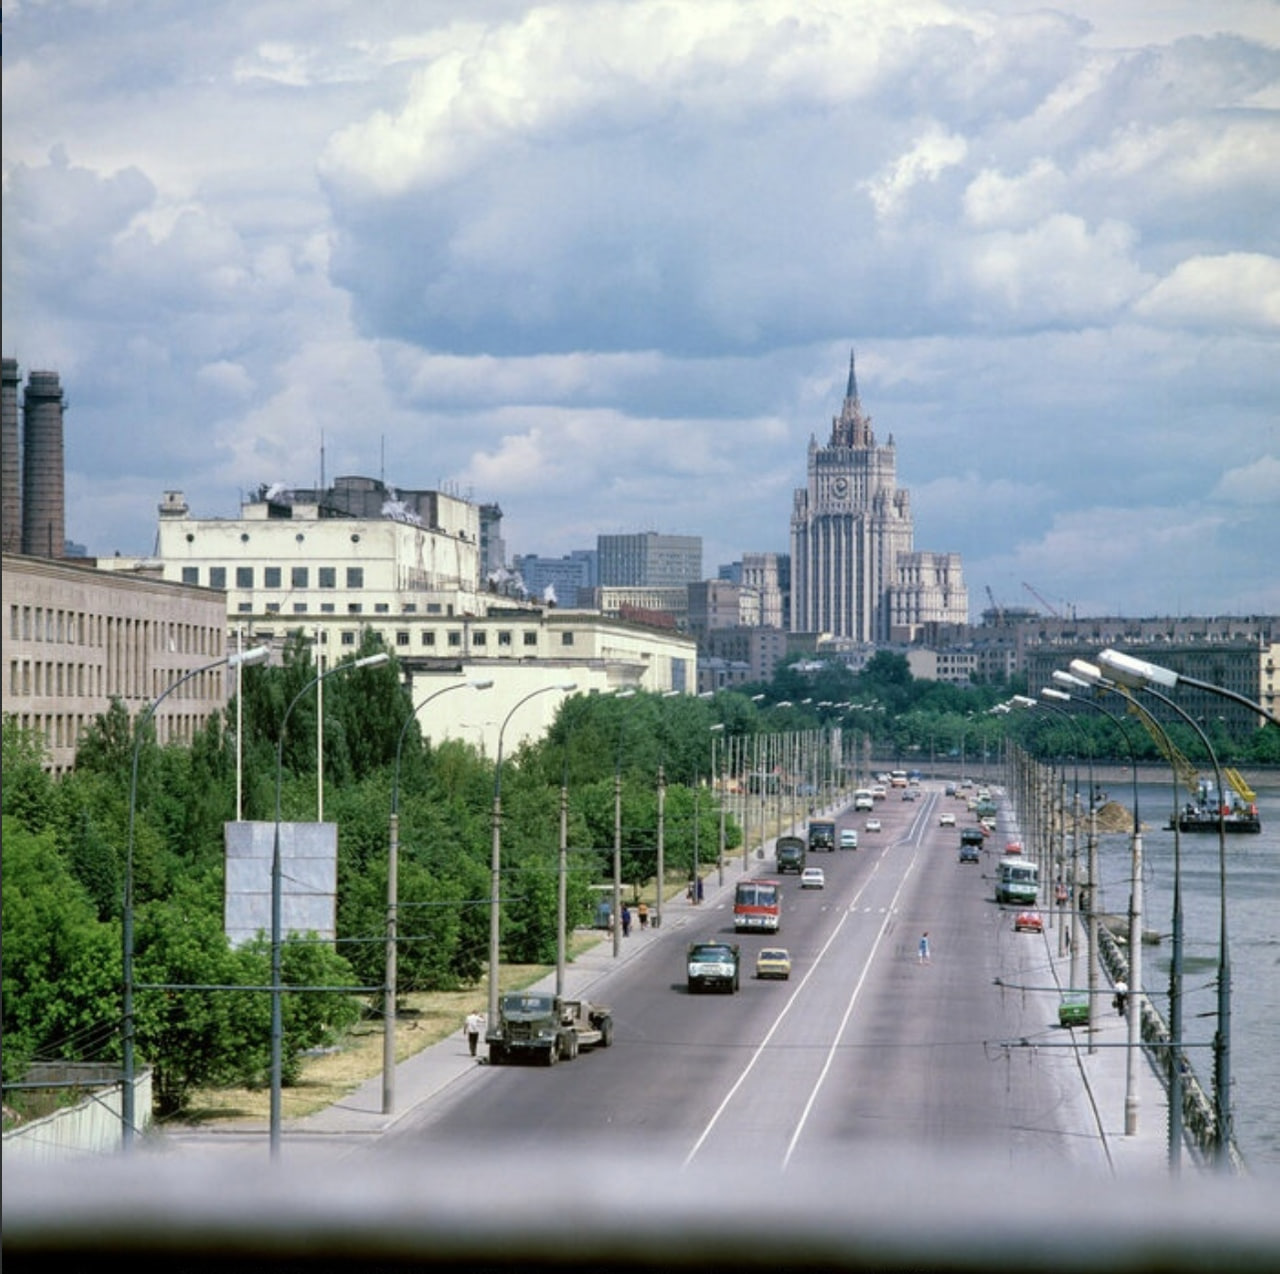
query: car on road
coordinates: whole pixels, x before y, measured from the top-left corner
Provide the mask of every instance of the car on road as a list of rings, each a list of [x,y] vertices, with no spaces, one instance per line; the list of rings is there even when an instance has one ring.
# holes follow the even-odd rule
[[[823,889],[825,885],[825,874],[822,867],[806,867],[801,876],[801,887],[805,889]]]
[[[1058,1011],[1059,1025],[1064,1027],[1087,1026],[1089,1021],[1089,1000],[1087,994],[1078,992],[1073,992],[1065,995],[1061,998]]]
[[[840,831],[840,849],[858,849],[858,835],[856,829],[847,828]]]
[[[1023,846],[1021,841],[1013,840],[1006,843],[1004,851],[1005,855],[1021,855],[1023,852]]]
[[[791,970],[791,959],[787,950],[783,948],[762,948],[756,957],[755,973],[756,979],[774,979],[785,980],[789,979]]]
[[[870,818],[866,821],[865,830],[869,833],[879,833],[882,829],[881,820],[878,818]]]
[[[962,863],[980,863],[980,849],[978,845],[969,842],[961,843],[959,854],[959,861]]]
[[[956,818],[953,812],[947,811],[940,814],[939,821],[939,825],[943,827],[956,827]]]
[[[902,790],[901,799],[904,801],[915,801],[917,798],[917,793],[915,789],[909,787]]]
[[[1016,913],[1014,920],[1014,932],[1022,932],[1043,933],[1043,919],[1038,911],[1023,910]]]

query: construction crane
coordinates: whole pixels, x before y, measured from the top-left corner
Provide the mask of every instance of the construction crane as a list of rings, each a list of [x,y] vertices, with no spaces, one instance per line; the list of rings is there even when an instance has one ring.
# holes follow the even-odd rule
[[[1023,587],[1043,606],[1056,618],[1061,619],[1065,617],[1056,608],[1030,584],[1023,580]]]
[[[1157,724],[1144,707],[1135,700],[1128,690],[1122,689],[1118,692],[1125,697],[1129,714],[1137,717],[1153,740],[1161,753],[1171,764],[1189,794],[1200,790],[1200,776],[1196,768],[1168,738],[1163,729]]]
[[[995,616],[996,623],[999,624],[1003,622],[1003,608],[999,605],[990,586],[986,584],[985,589]]]

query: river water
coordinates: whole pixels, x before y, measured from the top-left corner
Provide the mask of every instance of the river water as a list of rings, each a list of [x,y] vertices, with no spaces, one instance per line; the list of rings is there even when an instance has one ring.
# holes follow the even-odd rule
[[[1237,1145],[1252,1173],[1280,1177],[1280,798],[1280,781],[1269,777],[1266,788],[1255,776],[1245,775],[1257,790],[1263,830],[1260,834],[1226,836],[1227,930],[1231,969],[1231,1096]],[[1190,1045],[1211,1043],[1216,1029],[1220,926],[1220,838],[1214,833],[1181,834],[1184,929],[1184,1040]],[[1144,881],[1143,931],[1160,935],[1160,944],[1144,946],[1143,984],[1152,1002],[1168,1022],[1174,835],[1166,828],[1173,805],[1172,778],[1160,783],[1138,782],[1138,800],[1143,832]],[[1103,834],[1099,842],[1100,912],[1124,915],[1128,914],[1132,856],[1129,835]],[[1187,1056],[1207,1093],[1212,1091],[1213,1061],[1210,1047],[1189,1047]],[[1132,780],[1109,779],[1105,786],[1111,799],[1132,808]]]

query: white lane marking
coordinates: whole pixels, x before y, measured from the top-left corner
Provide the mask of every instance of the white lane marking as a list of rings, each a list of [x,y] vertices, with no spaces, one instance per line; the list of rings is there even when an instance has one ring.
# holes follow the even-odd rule
[[[770,1027],[683,1160],[682,1169],[690,1164],[710,1136],[718,1122],[744,1083],[838,935],[849,915],[856,911],[860,901],[884,861],[883,853],[876,860],[868,877],[847,907],[843,909],[840,919],[818,952],[809,970],[793,990]],[[911,829],[917,840],[913,855],[895,891],[893,899],[888,908],[883,908],[885,919],[850,1001],[821,1073],[807,1102],[798,1127],[789,1144],[784,1166],[789,1158],[817,1092],[831,1064],[835,1049],[846,1025],[858,991],[866,978],[868,967],[896,909],[897,900],[919,857],[919,829]]]

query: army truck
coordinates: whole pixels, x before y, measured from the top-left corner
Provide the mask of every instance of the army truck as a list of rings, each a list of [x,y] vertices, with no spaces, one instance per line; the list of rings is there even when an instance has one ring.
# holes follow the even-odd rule
[[[612,1022],[610,1010],[605,1006],[581,1000],[562,1000],[551,992],[523,991],[500,996],[498,1021],[490,1024],[486,1037],[490,1065],[500,1065],[523,1056],[534,1058],[549,1066],[576,1057],[581,1048],[608,1047],[612,1041]]]
[[[811,820],[808,825],[808,848],[810,852],[821,851],[834,852],[836,839],[836,823],[831,820]]]
[[[775,843],[776,869],[780,875],[789,872],[801,874],[806,864],[806,843],[803,837],[789,835],[778,836]]]
[[[691,943],[687,952],[687,988],[690,995],[704,990],[721,989],[733,994],[740,989],[740,950],[738,945],[724,942]]]

